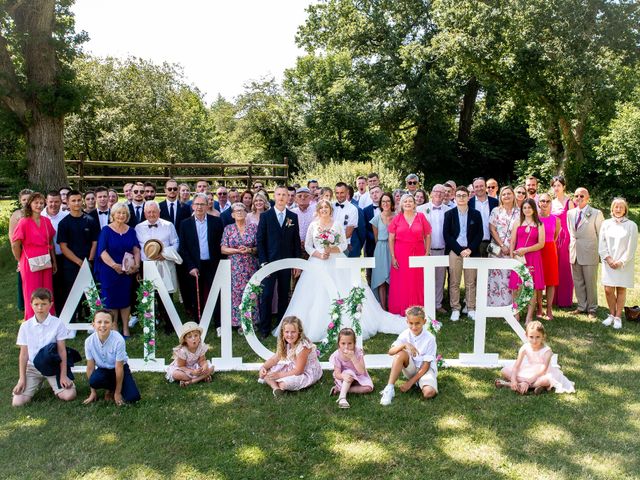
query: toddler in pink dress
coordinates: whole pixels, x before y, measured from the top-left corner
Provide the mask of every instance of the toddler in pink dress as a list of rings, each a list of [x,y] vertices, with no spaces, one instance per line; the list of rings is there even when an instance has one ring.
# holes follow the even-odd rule
[[[196,322],[188,322],[183,325],[180,336],[180,345],[173,349],[173,362],[167,367],[166,377],[169,382],[178,381],[182,387],[203,381],[207,382],[211,381],[211,376],[214,370],[214,366],[209,364],[205,355],[210,347],[200,340],[203,332],[201,327]]]
[[[300,390],[310,386],[317,382],[322,377],[322,369],[316,353],[316,346],[305,336],[301,320],[294,316],[284,317],[281,323],[278,338],[276,354],[266,361],[259,370],[259,382],[267,384],[272,388],[274,396],[280,396],[286,391]]]
[[[350,328],[342,328],[338,335],[338,349],[330,356],[329,361],[334,367],[334,371],[333,375],[335,384],[330,393],[331,395],[340,394],[337,401],[339,408],[351,408],[346,398],[348,392],[355,393],[370,393],[373,389],[373,382],[366,369],[364,361],[364,354],[361,348],[356,347],[356,333]]]
[[[532,321],[526,327],[527,342],[520,348],[516,362],[513,366],[504,367],[501,372],[502,378],[495,381],[496,388],[507,387],[522,395],[527,394],[531,388],[535,395],[554,389],[556,393],[575,393],[574,383],[568,380],[560,369],[550,364],[553,354],[549,346],[545,344],[546,335],[544,327],[540,321]]]

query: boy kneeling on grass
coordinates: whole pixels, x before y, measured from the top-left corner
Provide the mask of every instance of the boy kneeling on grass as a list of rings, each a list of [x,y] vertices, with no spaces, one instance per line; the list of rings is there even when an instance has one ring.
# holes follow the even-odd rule
[[[408,329],[401,333],[388,352],[393,358],[391,370],[387,386],[381,392],[381,405],[390,405],[395,395],[394,385],[401,372],[408,380],[399,387],[402,392],[408,392],[415,384],[420,388],[424,399],[434,398],[438,392],[436,356],[437,348],[435,337],[424,327],[426,323],[426,315],[424,309],[418,305],[407,309],[406,314]]]
[[[113,318],[110,311],[102,309],[95,312],[93,322],[94,333],[87,337],[85,344],[85,354],[87,361],[87,368],[86,372],[91,390],[89,397],[83,403],[88,404],[98,400],[97,389],[106,389],[104,399],[108,401],[115,401],[116,405],[121,406],[126,402],[130,403],[137,402],[141,397],[129,368],[124,338],[119,332],[112,330]]]
[[[55,394],[60,400],[67,401],[76,399],[76,391],[74,383],[67,375],[67,351],[64,340],[70,335],[62,321],[49,313],[52,306],[52,294],[47,288],[37,288],[31,295],[30,302],[35,315],[20,325],[16,344],[20,346],[19,363],[19,380],[13,390],[12,405],[17,407],[29,403],[42,384],[46,380]],[[59,379],[54,375],[44,375],[33,365],[39,352],[50,344],[55,344],[55,349],[59,358]]]

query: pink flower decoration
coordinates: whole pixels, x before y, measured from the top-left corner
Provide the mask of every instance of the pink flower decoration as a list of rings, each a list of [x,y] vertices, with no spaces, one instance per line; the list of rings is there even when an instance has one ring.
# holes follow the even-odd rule
[[[143,291],[143,295],[144,297],[148,297],[149,296],[149,292],[147,291]]]
[[[343,305],[344,304],[344,300],[343,299],[339,299],[335,302],[339,305]]]
[[[244,318],[250,319],[251,317],[251,313],[249,312],[245,312],[244,316],[246,317]]]
[[[96,306],[101,306],[102,304],[101,300],[99,299],[97,299],[95,303]]]
[[[517,309],[518,307],[517,303],[514,302],[512,305],[513,310],[514,309]]]
[[[335,325],[334,324],[333,322],[330,322],[328,326],[329,329],[333,329]]]
[[[255,300],[257,297],[258,296],[254,293],[251,293],[249,297],[251,300]]]
[[[152,318],[152,314],[150,312],[146,312],[145,314],[144,312],[144,317],[147,318]]]
[[[153,340],[149,340],[148,344],[151,346],[154,346],[155,344],[155,340],[151,339]]]

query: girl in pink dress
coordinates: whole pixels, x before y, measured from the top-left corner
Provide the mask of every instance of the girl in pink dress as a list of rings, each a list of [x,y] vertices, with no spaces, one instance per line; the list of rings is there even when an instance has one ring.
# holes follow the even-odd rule
[[[286,391],[300,390],[316,383],[322,377],[322,369],[316,353],[316,346],[308,340],[304,333],[302,323],[299,318],[294,316],[284,317],[281,323],[278,338],[276,353],[261,366],[259,373],[259,383],[265,383],[272,388],[274,396],[280,396]]]
[[[53,239],[55,235],[55,231],[49,219],[41,215],[46,200],[42,194],[36,192],[31,194],[24,208],[24,215],[16,226],[11,239],[13,254],[17,261],[22,281],[22,291],[25,308],[25,321],[35,315],[30,300],[32,292],[38,288],[45,288],[53,292],[53,274],[57,270],[55,252],[53,248]],[[51,267],[32,272],[29,265],[29,259],[47,254],[51,255]],[[54,303],[50,311],[55,312]]]
[[[526,264],[532,276],[535,290],[541,292],[545,287],[541,251],[544,246],[545,240],[545,231],[544,226],[540,221],[538,217],[535,201],[532,199],[526,199],[522,205],[520,215],[520,220],[514,224],[511,239],[511,257],[517,256],[521,257],[525,257]],[[525,325],[528,324],[532,319],[536,303],[536,293],[532,297],[528,307]],[[515,290],[519,287],[522,281],[516,272],[512,270],[509,286],[510,289]]]
[[[567,212],[571,209],[576,207],[573,201],[565,195],[565,180],[562,176],[557,176],[552,178],[552,187],[554,191],[554,197],[551,207],[551,214],[560,220],[560,231],[556,241],[558,260],[559,283],[555,293],[554,305],[561,307],[571,307],[573,303],[573,292],[574,288],[569,253],[569,245],[570,241],[567,223]]]
[[[388,307],[391,313],[403,315],[407,308],[411,306],[424,304],[424,288],[423,271],[419,268],[409,268],[409,257],[429,255],[431,226],[423,214],[416,211],[416,205],[413,196],[406,193],[400,200],[401,213],[395,216],[388,226],[389,237],[388,241],[391,258],[391,264]]]
[[[348,392],[355,393],[370,393],[373,389],[373,382],[366,369],[364,361],[364,354],[362,349],[356,346],[356,333],[350,328],[342,328],[338,335],[338,349],[330,356],[329,361],[334,367],[334,371],[333,375],[335,384],[330,393],[331,395],[340,394],[337,402],[339,407],[345,409],[350,407],[346,397]]]
[[[185,387],[189,385],[203,381],[210,382],[215,367],[207,361],[206,356],[209,346],[201,340],[203,330],[196,322],[188,322],[183,325],[180,335],[180,345],[173,349],[173,362],[167,367],[166,377],[169,382],[179,381],[181,387]]]
[[[544,327],[540,321],[533,321],[526,326],[526,334],[528,342],[520,348],[516,362],[513,366],[504,367],[501,371],[502,379],[498,379],[494,382],[497,388],[507,387],[522,395],[527,394],[531,388],[535,395],[554,389],[556,393],[575,393],[574,383],[568,380],[561,370],[555,366],[550,366],[553,354],[549,346],[545,345],[546,335]]]

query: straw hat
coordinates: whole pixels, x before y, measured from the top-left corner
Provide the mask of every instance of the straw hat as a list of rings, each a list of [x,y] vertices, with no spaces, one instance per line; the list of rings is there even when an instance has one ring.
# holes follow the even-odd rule
[[[203,330],[198,324],[192,321],[191,321],[184,324],[183,323],[182,329],[180,335],[180,344],[184,343],[184,337],[189,333],[194,331],[198,331],[202,337]]]
[[[150,260],[163,260],[162,254],[163,246],[162,242],[156,239],[151,239],[146,241],[144,245],[143,250],[146,256]]]

